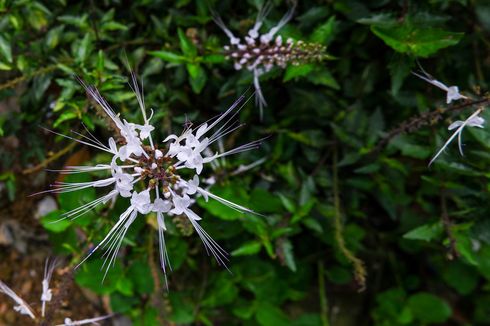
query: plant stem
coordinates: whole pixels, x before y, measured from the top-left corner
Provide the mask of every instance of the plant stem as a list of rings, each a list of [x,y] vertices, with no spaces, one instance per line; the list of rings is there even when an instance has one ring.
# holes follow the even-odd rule
[[[339,248],[341,252],[353,266],[354,270],[354,276],[359,287],[359,292],[365,291],[366,286],[366,277],[367,273],[363,261],[355,256],[346,246],[344,237],[343,236],[343,225],[341,221],[342,217],[340,205],[339,186],[338,177],[337,162],[338,158],[337,147],[334,147],[333,164],[332,163],[333,181],[334,205],[335,216],[334,214],[334,225],[335,239]]]

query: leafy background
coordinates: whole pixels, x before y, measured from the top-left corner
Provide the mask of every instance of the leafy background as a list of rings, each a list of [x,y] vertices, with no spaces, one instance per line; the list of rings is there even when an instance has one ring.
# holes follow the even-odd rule
[[[431,167],[426,166],[431,156],[447,137],[447,124],[471,113],[471,106],[457,110],[446,109],[444,93],[410,74],[419,63],[439,80],[484,98],[490,62],[490,6],[481,1],[300,0],[293,20],[280,32],[281,36],[325,44],[334,60],[273,71],[262,77],[263,91],[269,104],[262,122],[251,100],[240,115],[248,125],[225,142],[225,147],[269,135],[262,149],[228,159],[214,173],[220,182],[211,190],[262,213],[267,217],[241,215],[216,203],[197,202],[205,229],[231,254],[230,273],[207,256],[197,236],[183,219],[173,218],[166,237],[173,271],[169,276],[170,291],[165,291],[158,263],[154,216],[138,218],[128,236],[120,257],[103,284],[99,258],[90,259],[72,275],[77,289],[59,313],[81,319],[113,311],[125,316],[136,325],[212,324],[225,325],[490,325],[490,245],[488,152],[490,135],[488,129],[464,131],[465,157],[460,157],[454,145]],[[217,1],[191,0],[169,1],[0,1],[0,179],[1,279],[35,306],[42,270],[42,263],[47,255],[64,255],[69,266],[75,265],[107,232],[126,204],[120,199],[113,208],[101,208],[75,221],[50,224],[59,214],[94,199],[99,194],[93,190],[56,196],[57,210],[43,217],[35,216],[43,196],[27,197],[48,187],[59,175],[44,172],[68,164],[93,164],[108,159],[103,155],[73,144],[38,127],[43,126],[65,134],[72,130],[83,131],[82,122],[102,140],[112,136],[103,116],[92,106],[72,75],[76,74],[97,85],[106,98],[131,122],[140,119],[135,98],[127,84],[128,62],[143,80],[146,103],[155,111],[153,121],[161,140],[170,132],[178,132],[187,118],[200,123],[222,111],[251,86],[251,74],[235,71],[220,53],[227,40],[209,16],[212,5],[236,34],[244,34],[253,24],[260,1]],[[27,319],[15,315],[6,296],[0,296],[0,321],[8,325],[27,323]],[[272,27],[288,9],[286,2],[274,1],[274,7],[265,25]],[[265,157],[265,163],[241,175],[231,175],[242,164],[248,164]]]

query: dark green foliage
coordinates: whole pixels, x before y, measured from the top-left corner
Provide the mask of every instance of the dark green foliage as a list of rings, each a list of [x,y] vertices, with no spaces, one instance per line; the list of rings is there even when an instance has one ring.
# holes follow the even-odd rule
[[[269,135],[261,149],[229,158],[215,173],[217,183],[210,191],[261,213],[265,216],[243,215],[216,202],[199,199],[195,205],[205,230],[230,253],[229,272],[207,256],[198,236],[183,219],[167,217],[166,241],[173,271],[168,274],[169,293],[159,266],[155,216],[139,216],[123,243],[120,256],[102,284],[101,259],[96,253],[75,272],[77,285],[110,297],[111,308],[130,317],[138,325],[173,324],[236,325],[488,325],[490,321],[490,239],[489,202],[490,129],[467,128],[463,136],[465,156],[460,157],[455,143],[429,168],[426,164],[448,137],[448,123],[471,115],[471,108],[460,111],[461,116],[445,112],[445,93],[410,74],[419,65],[447,85],[458,85],[464,93],[485,95],[490,68],[489,51],[490,7],[477,1],[300,0],[293,20],[278,34],[326,46],[330,60],[273,70],[261,77],[262,89],[268,103],[261,122],[252,98],[239,114],[245,126],[224,144],[226,148]],[[0,175],[2,203],[8,205],[48,186],[58,176],[39,173],[45,168],[61,168],[67,158],[84,157],[77,164],[107,163],[105,154],[70,148],[55,159],[49,159],[70,145],[69,141],[44,131],[40,125],[68,135],[70,130],[83,131],[82,124],[104,142],[114,134],[105,116],[92,105],[72,75],[76,74],[96,85],[117,111],[129,121],[142,121],[136,99],[127,84],[128,64],[144,82],[145,103],[154,110],[152,122],[161,141],[171,132],[179,133],[186,118],[198,124],[222,112],[251,86],[252,76],[248,71],[236,72],[221,50],[229,40],[213,22],[209,7],[213,7],[236,35],[243,36],[252,27],[260,0],[232,1],[181,0],[177,1],[10,1],[0,0]],[[58,196],[59,209],[40,219],[55,252],[69,255],[74,266],[104,237],[128,204],[120,198],[113,207],[99,207],[74,221],[52,222],[62,214],[103,194],[97,188]],[[437,110],[436,119],[424,120],[401,133],[388,133],[418,115]],[[287,2],[276,1],[263,29],[273,27],[287,10]],[[265,162],[246,172],[233,176],[233,170],[265,157]],[[365,292],[356,292],[362,285],[355,282],[366,268]]]

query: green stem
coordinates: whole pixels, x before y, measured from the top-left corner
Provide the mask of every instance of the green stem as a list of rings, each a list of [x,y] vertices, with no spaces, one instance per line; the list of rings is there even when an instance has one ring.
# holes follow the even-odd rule
[[[335,239],[339,248],[341,252],[353,266],[354,270],[354,276],[359,286],[359,292],[364,291],[366,284],[366,277],[367,273],[363,261],[355,256],[346,246],[344,237],[343,236],[343,227],[341,210],[340,205],[339,187],[338,176],[337,164],[338,156],[337,149],[335,146],[334,151],[332,168],[333,170],[333,182],[334,204],[334,209],[335,213],[334,218],[334,225]]]

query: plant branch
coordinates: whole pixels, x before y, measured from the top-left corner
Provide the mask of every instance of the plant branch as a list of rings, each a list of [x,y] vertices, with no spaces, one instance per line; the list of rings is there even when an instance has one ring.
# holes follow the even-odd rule
[[[444,110],[440,109],[435,109],[437,110],[422,113],[417,116],[409,118],[401,123],[395,128],[388,132],[372,151],[372,153],[378,153],[395,137],[402,133],[413,132],[424,126],[434,124],[440,120],[441,120],[443,115],[451,113],[458,113],[463,110],[474,106],[482,106],[490,104],[490,98],[486,97],[478,100],[466,101],[459,105],[452,106]]]
[[[333,182],[334,204],[334,209],[335,213],[334,218],[334,225],[335,239],[339,248],[341,252],[353,266],[354,270],[354,276],[359,287],[359,292],[365,291],[366,286],[366,276],[367,274],[364,263],[361,259],[357,258],[346,246],[344,237],[343,236],[343,230],[342,217],[340,205],[339,187],[338,176],[337,162],[338,158],[337,147],[335,147],[334,151],[332,168],[333,170]]]

